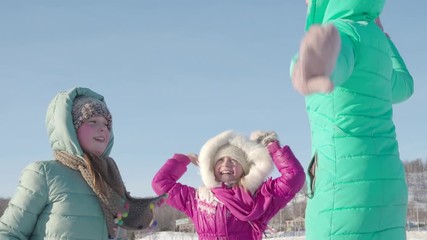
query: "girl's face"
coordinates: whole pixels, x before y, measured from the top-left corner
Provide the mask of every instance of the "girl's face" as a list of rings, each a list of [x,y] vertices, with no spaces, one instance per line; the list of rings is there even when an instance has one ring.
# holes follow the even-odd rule
[[[244,173],[243,168],[240,163],[239,163],[235,160],[229,157],[223,157],[216,162],[214,168],[214,174],[217,181],[220,182],[228,184],[232,184],[238,181],[242,177]]]
[[[85,152],[93,154],[100,157],[105,150],[108,144],[110,137],[110,131],[107,127],[108,121],[102,116],[96,116],[88,119],[89,120],[84,121],[82,125],[78,128],[77,133],[77,137],[80,145]]]

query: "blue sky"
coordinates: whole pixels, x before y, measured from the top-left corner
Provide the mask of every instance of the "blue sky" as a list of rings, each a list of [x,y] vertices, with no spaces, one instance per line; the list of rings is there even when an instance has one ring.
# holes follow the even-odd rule
[[[135,1],[54,1],[1,1],[0,6],[0,78],[1,85],[0,106],[1,111],[0,140],[2,170],[0,176],[0,198],[13,196],[22,169],[32,161],[53,159],[44,122],[47,105],[57,92],[79,86],[91,88],[104,96],[113,115],[115,142],[111,155],[118,164],[127,187],[132,195],[141,196],[153,195],[151,179],[164,162],[175,153],[198,152],[206,140],[225,130],[232,129],[248,135],[255,129],[274,130],[279,134],[282,144],[289,144],[305,168],[310,158],[310,139],[308,122],[304,107],[304,99],[293,90],[289,76],[289,61],[298,48],[305,24],[305,2],[301,0],[271,0],[267,1],[235,0],[197,1],[193,0]],[[387,3],[382,16],[383,25],[399,49],[415,80],[415,93],[410,100],[395,106],[394,115],[402,160],[427,159],[426,114],[427,73],[424,61],[427,53],[425,18],[426,0],[412,0],[410,5],[404,1],[392,0]],[[182,182],[196,187],[201,184],[197,168],[191,165]]]

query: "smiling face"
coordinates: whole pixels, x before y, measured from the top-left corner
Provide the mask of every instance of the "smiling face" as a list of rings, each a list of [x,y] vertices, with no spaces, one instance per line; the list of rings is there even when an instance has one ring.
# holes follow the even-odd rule
[[[231,185],[235,183],[240,180],[243,176],[244,172],[243,168],[240,163],[239,163],[235,160],[229,157],[223,157],[216,161],[214,168],[214,173],[216,181],[224,183],[228,185]]]
[[[97,156],[101,156],[106,149],[109,142],[110,136],[110,131],[107,126],[108,126],[108,122],[106,118],[102,116],[95,116],[83,121],[81,126],[77,130],[77,137],[80,145],[85,152],[93,154]]]

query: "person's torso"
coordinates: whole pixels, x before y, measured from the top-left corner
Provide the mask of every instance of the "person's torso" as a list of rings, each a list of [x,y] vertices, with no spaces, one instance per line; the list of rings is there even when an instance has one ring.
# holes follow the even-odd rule
[[[391,88],[392,64],[389,56],[390,48],[386,41],[385,36],[379,32],[372,31],[372,27],[366,26],[362,23],[349,24],[337,21],[341,31],[346,28],[355,28],[349,33],[357,33],[357,36],[351,36],[355,45],[355,62],[353,70],[348,79],[341,85],[336,87],[331,94],[315,94],[306,98],[306,103],[313,135],[312,140],[314,146],[337,145],[334,151],[348,153],[364,152],[368,154],[389,152],[396,147],[395,129],[392,119],[392,93]],[[387,142],[388,146],[377,146],[376,139]],[[368,151],[362,147],[367,145],[376,146]],[[339,145],[342,140],[343,145]],[[343,144],[353,142],[353,144]]]
[[[95,194],[85,181],[78,171],[73,170],[56,161],[51,161],[47,162],[42,162],[46,171],[46,184],[48,192],[48,203],[38,217],[31,239],[108,239],[107,227],[102,209]]]
[[[232,215],[230,211],[221,203],[217,202],[210,204],[199,201],[197,205],[197,214],[193,218],[193,222],[199,237],[199,239],[228,239],[232,240],[245,239],[261,239],[263,233],[257,233],[252,225],[252,223],[248,221],[242,221]]]

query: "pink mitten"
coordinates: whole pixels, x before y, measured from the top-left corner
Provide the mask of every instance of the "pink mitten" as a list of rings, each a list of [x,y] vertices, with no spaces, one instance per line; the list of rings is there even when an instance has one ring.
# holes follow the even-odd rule
[[[304,95],[308,95],[314,93],[327,93],[332,91],[334,87],[330,77],[335,66],[341,46],[341,40],[337,29],[332,25],[326,25],[322,26],[318,25],[312,25],[301,42],[299,56],[298,60],[294,67],[292,78],[293,85],[297,91]]]

